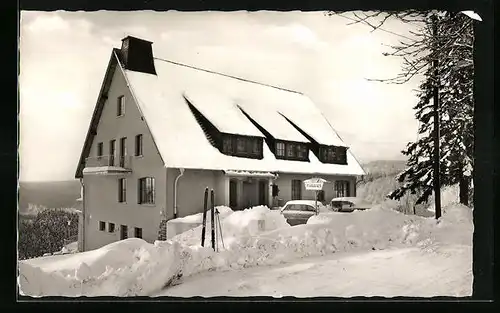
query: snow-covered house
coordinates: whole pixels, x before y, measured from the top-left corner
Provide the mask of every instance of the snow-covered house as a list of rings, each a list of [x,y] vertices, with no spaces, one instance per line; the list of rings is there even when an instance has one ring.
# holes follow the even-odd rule
[[[121,49],[113,49],[84,144],[76,174],[83,186],[83,231],[80,237],[80,251],[93,249],[117,240],[133,236],[141,237],[149,241],[157,239],[160,226],[168,220],[202,211],[205,188],[214,189],[216,204],[241,209],[261,204],[274,206],[279,202],[295,199],[313,199],[315,194],[304,189],[303,180],[316,176],[329,180],[320,196],[325,202],[336,196],[355,196],[355,178],[364,173],[358,162],[324,116],[309,98],[301,93],[200,68],[154,57],[151,42],[129,36],[123,39]]]

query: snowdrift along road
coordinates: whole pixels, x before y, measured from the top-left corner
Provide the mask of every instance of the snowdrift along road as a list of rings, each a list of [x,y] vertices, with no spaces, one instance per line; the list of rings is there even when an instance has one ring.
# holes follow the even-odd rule
[[[194,228],[167,241],[156,241],[153,245],[141,239],[132,238],[114,243],[95,250],[76,254],[23,261],[19,263],[19,283],[22,294],[32,296],[146,296],[154,294],[166,286],[172,285],[179,278],[210,270],[231,270],[254,266],[278,264],[307,256],[319,256],[335,252],[385,249],[390,247],[415,246],[430,252],[436,252],[444,245],[455,244],[472,246],[472,209],[459,205],[453,204],[444,208],[443,217],[439,220],[405,215],[389,209],[381,208],[350,213],[331,213],[311,218],[306,225],[289,226],[280,213],[263,206],[235,212],[225,207],[218,208],[226,213],[221,218],[225,248],[216,253],[210,247],[200,247],[201,227]],[[211,234],[207,231],[207,244]]]

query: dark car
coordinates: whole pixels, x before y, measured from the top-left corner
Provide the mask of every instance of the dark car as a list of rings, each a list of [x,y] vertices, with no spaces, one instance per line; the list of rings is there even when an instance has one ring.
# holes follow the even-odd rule
[[[312,216],[316,214],[315,200],[293,200],[287,202],[281,210],[281,212],[289,224],[293,226],[300,224],[306,224],[308,219]],[[318,201],[317,204],[319,213],[327,211],[331,211],[326,207],[322,203]]]
[[[335,198],[331,200],[330,205],[333,211],[340,212],[352,212],[356,210],[365,210],[370,208],[370,205],[365,202],[361,199],[354,197],[338,197],[340,198]]]

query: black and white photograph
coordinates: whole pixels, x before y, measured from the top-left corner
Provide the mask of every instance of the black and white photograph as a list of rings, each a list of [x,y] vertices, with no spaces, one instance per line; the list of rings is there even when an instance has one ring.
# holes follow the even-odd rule
[[[17,263],[18,294],[36,299],[43,297],[127,297],[144,296],[156,299],[203,297],[297,297],[469,297],[473,294],[474,172],[474,66],[475,24],[484,22],[476,11],[408,10],[400,11],[164,11],[21,11],[19,25],[19,148]]]

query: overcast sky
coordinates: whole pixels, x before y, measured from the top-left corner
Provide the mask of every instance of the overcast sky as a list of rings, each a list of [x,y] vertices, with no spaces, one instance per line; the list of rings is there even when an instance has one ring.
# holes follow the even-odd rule
[[[417,100],[414,91],[419,83],[418,78],[405,85],[391,85],[367,81],[366,78],[391,78],[400,71],[401,59],[385,57],[381,54],[389,50],[385,45],[398,42],[401,38],[383,31],[371,32],[370,28],[361,24],[349,25],[349,20],[336,16],[326,16],[321,12],[201,12],[197,13],[165,12],[57,12],[22,12],[20,30],[20,180],[27,181],[60,180],[73,179],[76,167],[112,48],[121,46],[121,39],[128,35],[139,37],[153,42],[155,56],[206,68],[303,92],[318,105],[359,160],[363,162],[382,159],[402,159],[400,152],[408,141],[416,140],[417,126],[412,109]],[[391,20],[384,28],[403,35],[408,35],[408,27]]]

